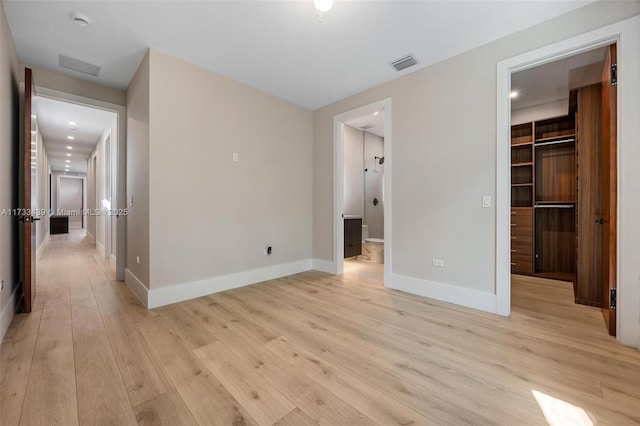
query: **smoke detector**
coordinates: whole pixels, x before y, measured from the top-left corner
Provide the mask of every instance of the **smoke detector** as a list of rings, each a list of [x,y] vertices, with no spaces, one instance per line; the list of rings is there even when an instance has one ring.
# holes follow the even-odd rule
[[[91,21],[89,17],[81,13],[77,12],[72,12],[69,16],[72,22],[79,26],[84,27],[86,27],[90,25]]]

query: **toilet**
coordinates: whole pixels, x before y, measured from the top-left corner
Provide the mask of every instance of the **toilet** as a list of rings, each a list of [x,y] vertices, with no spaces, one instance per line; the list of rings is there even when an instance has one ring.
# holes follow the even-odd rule
[[[373,238],[369,237],[369,232],[368,225],[362,225],[362,252],[360,256],[358,256],[358,260],[381,264],[384,263],[384,239],[378,238]]]

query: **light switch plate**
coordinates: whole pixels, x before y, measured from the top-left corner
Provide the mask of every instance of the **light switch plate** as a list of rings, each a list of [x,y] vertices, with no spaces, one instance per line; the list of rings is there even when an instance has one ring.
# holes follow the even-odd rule
[[[489,208],[491,205],[491,196],[489,195],[483,195],[482,200],[482,207],[485,208]]]
[[[233,154],[233,161],[235,162],[239,162],[239,153],[235,152]]]

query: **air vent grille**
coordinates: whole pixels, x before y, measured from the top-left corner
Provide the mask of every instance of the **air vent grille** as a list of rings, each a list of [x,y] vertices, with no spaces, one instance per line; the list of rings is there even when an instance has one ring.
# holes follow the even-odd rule
[[[82,73],[96,77],[100,74],[100,67],[93,64],[76,59],[66,56],[59,54],[59,65],[64,68],[68,69]]]
[[[369,123],[365,124],[359,127],[362,130],[366,130],[374,127],[374,125]]]
[[[401,71],[412,66],[416,65],[418,62],[416,58],[411,54],[405,56],[390,62],[390,65],[397,71]]]

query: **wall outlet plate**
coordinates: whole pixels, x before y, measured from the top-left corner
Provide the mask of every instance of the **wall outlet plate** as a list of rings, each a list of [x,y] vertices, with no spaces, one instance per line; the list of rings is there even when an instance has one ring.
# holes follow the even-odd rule
[[[433,259],[432,261],[432,265],[435,267],[444,267],[444,261],[439,259]]]

